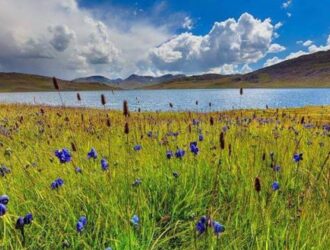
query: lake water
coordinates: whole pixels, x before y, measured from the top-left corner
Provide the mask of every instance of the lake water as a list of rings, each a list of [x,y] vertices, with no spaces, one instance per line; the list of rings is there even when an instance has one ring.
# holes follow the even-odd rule
[[[122,104],[124,100],[128,100],[130,110],[136,110],[140,107],[142,111],[162,111],[171,110],[169,103],[173,104],[173,110],[178,111],[215,111],[244,108],[244,109],[259,108],[263,108],[267,105],[272,108],[281,107],[300,107],[310,105],[330,105],[330,89],[244,89],[244,93],[241,97],[238,89],[213,89],[197,90],[143,90],[113,91],[91,91],[79,92],[81,96],[82,101],[79,103],[76,96],[77,92],[61,92],[61,96],[64,102],[65,106],[92,107],[102,107],[100,100],[100,96],[103,92],[107,99],[106,107],[112,109],[122,109]],[[31,92],[27,93],[0,93],[0,103],[19,103],[34,104],[61,105],[61,100],[57,92]],[[198,100],[198,105],[195,104]],[[211,107],[208,106],[211,102]]]

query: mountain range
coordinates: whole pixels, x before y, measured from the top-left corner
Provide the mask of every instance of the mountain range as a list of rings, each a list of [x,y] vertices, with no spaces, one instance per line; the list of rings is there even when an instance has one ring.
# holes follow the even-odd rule
[[[217,74],[208,74],[188,76],[181,74],[174,75],[168,74],[158,77],[148,76],[144,76],[133,74],[125,79],[110,79],[100,75],[91,76],[75,79],[71,81],[63,80],[59,80],[60,84],[62,90],[109,90],[132,89],[158,89],[189,88],[274,88],[325,87],[330,87],[330,51],[322,51],[281,62],[277,64],[257,70],[253,72],[246,74],[223,75]],[[0,73],[0,92],[29,91],[48,91],[53,90],[52,79],[49,77],[36,75],[17,73]]]

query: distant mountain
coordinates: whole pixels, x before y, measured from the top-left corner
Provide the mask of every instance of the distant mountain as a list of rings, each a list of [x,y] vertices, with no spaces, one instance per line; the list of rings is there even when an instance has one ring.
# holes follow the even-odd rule
[[[53,85],[52,78],[44,76],[28,74],[16,73],[0,73],[0,92],[15,92],[38,91],[54,91],[54,87]],[[101,83],[89,82],[84,82],[84,84],[76,82],[67,81],[59,79],[58,80],[60,87],[60,89],[64,91],[69,90],[110,90],[119,89],[119,87]]]
[[[93,76],[91,76],[87,77],[74,79],[72,82],[81,83],[111,83],[111,80],[103,76],[97,75]]]

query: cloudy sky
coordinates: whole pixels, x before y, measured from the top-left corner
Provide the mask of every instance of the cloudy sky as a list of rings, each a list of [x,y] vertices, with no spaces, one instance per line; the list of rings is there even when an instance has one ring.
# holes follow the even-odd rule
[[[277,63],[283,60],[318,51],[330,49],[330,2],[321,0],[312,1],[308,0],[175,0],[156,1],[146,0],[137,1],[121,0],[0,0],[0,71],[32,73],[71,79],[82,76],[100,74],[111,78],[126,77],[131,74],[158,75],[169,73],[199,74],[209,72],[225,74],[243,73]]]

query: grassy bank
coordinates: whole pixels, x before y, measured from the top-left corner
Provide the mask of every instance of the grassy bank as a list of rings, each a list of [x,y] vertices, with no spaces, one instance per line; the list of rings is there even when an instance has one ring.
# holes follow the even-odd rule
[[[111,247],[115,249],[326,249],[330,245],[329,194],[330,187],[329,132],[324,125],[330,123],[330,107],[319,107],[283,110],[234,111],[230,112],[202,114],[196,113],[132,113],[126,118],[121,112],[101,110],[0,105],[0,142],[1,164],[9,169],[0,176],[0,195],[9,195],[6,213],[0,217],[0,249],[9,249],[100,249]],[[33,214],[33,221],[16,230],[15,225],[18,218],[29,213]],[[68,148],[71,156],[62,158],[62,164],[55,154],[56,149]],[[86,216],[88,223],[77,233],[77,224],[80,216]],[[214,233],[215,222],[221,223],[225,230],[218,234]],[[87,158],[92,147],[97,151],[97,159]],[[52,189],[51,185],[59,177],[65,182]],[[200,223],[197,231],[196,224],[204,214],[207,218],[207,223]],[[178,148],[186,151],[181,159],[176,157]],[[293,158],[294,154],[302,154],[302,160]],[[190,146],[190,142],[197,142],[198,154],[195,146]],[[137,215],[140,221],[132,220],[133,215]],[[170,152],[174,154],[169,160]]]

